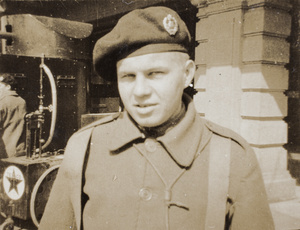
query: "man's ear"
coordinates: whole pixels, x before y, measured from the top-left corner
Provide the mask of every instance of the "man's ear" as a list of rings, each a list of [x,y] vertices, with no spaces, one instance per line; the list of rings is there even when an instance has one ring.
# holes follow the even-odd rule
[[[11,88],[11,85],[7,85],[4,87],[8,90],[12,89]]]
[[[194,77],[196,69],[196,65],[195,65],[194,61],[189,59],[189,60],[186,61],[185,68],[185,88],[189,86],[191,83]]]

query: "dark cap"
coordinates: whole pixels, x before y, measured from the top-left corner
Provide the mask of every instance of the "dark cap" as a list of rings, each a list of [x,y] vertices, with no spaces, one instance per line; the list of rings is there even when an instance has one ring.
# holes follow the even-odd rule
[[[112,31],[105,35],[96,42],[93,53],[93,62],[95,70],[100,76],[107,80],[116,80],[116,62],[126,57],[135,56],[152,53],[167,52],[173,51],[189,53],[191,38],[190,34],[186,25],[176,12],[166,7],[151,7],[147,8],[134,10],[122,17]]]
[[[12,75],[5,73],[4,74],[0,74],[0,83],[4,83],[4,84],[12,86],[16,84],[16,80],[15,79]]]

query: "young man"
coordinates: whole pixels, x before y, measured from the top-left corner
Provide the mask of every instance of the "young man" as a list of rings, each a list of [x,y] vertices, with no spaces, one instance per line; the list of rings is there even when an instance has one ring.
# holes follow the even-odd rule
[[[192,99],[183,92],[193,79],[195,71],[195,65],[188,55],[191,39],[185,24],[173,10],[163,7],[151,7],[140,10],[135,10],[121,18],[115,28],[96,43],[94,50],[94,63],[96,71],[102,76],[110,80],[117,80],[120,94],[125,110],[124,112],[97,122],[76,133],[70,140],[67,146],[64,160],[52,190],[41,224],[39,229],[131,229],[172,229],[204,229],[259,230],[274,229],[273,223],[259,166],[254,153],[246,142],[238,135],[229,130],[202,119],[196,112]]]
[[[15,78],[9,74],[0,74],[0,159],[4,158],[16,156],[18,155],[18,151],[25,153],[24,149],[25,145],[25,136],[22,135],[24,128],[26,109],[26,102],[15,92],[14,86],[16,83]]]

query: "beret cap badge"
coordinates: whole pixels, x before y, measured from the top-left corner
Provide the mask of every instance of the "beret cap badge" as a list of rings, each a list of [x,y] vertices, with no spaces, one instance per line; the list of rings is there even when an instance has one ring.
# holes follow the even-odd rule
[[[168,14],[163,20],[163,23],[164,27],[168,33],[172,36],[173,36],[177,33],[178,29],[178,24],[176,20],[172,15]]]

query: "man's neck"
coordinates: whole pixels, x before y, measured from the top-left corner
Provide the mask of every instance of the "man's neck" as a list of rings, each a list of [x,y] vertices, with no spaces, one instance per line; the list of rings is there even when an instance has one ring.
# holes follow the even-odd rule
[[[160,136],[162,136],[170,129],[175,126],[181,121],[184,116],[186,112],[186,109],[184,103],[182,103],[180,111],[174,116],[166,122],[158,126],[154,127],[144,127],[138,126],[142,132],[147,136],[145,137],[152,137],[156,138]]]

